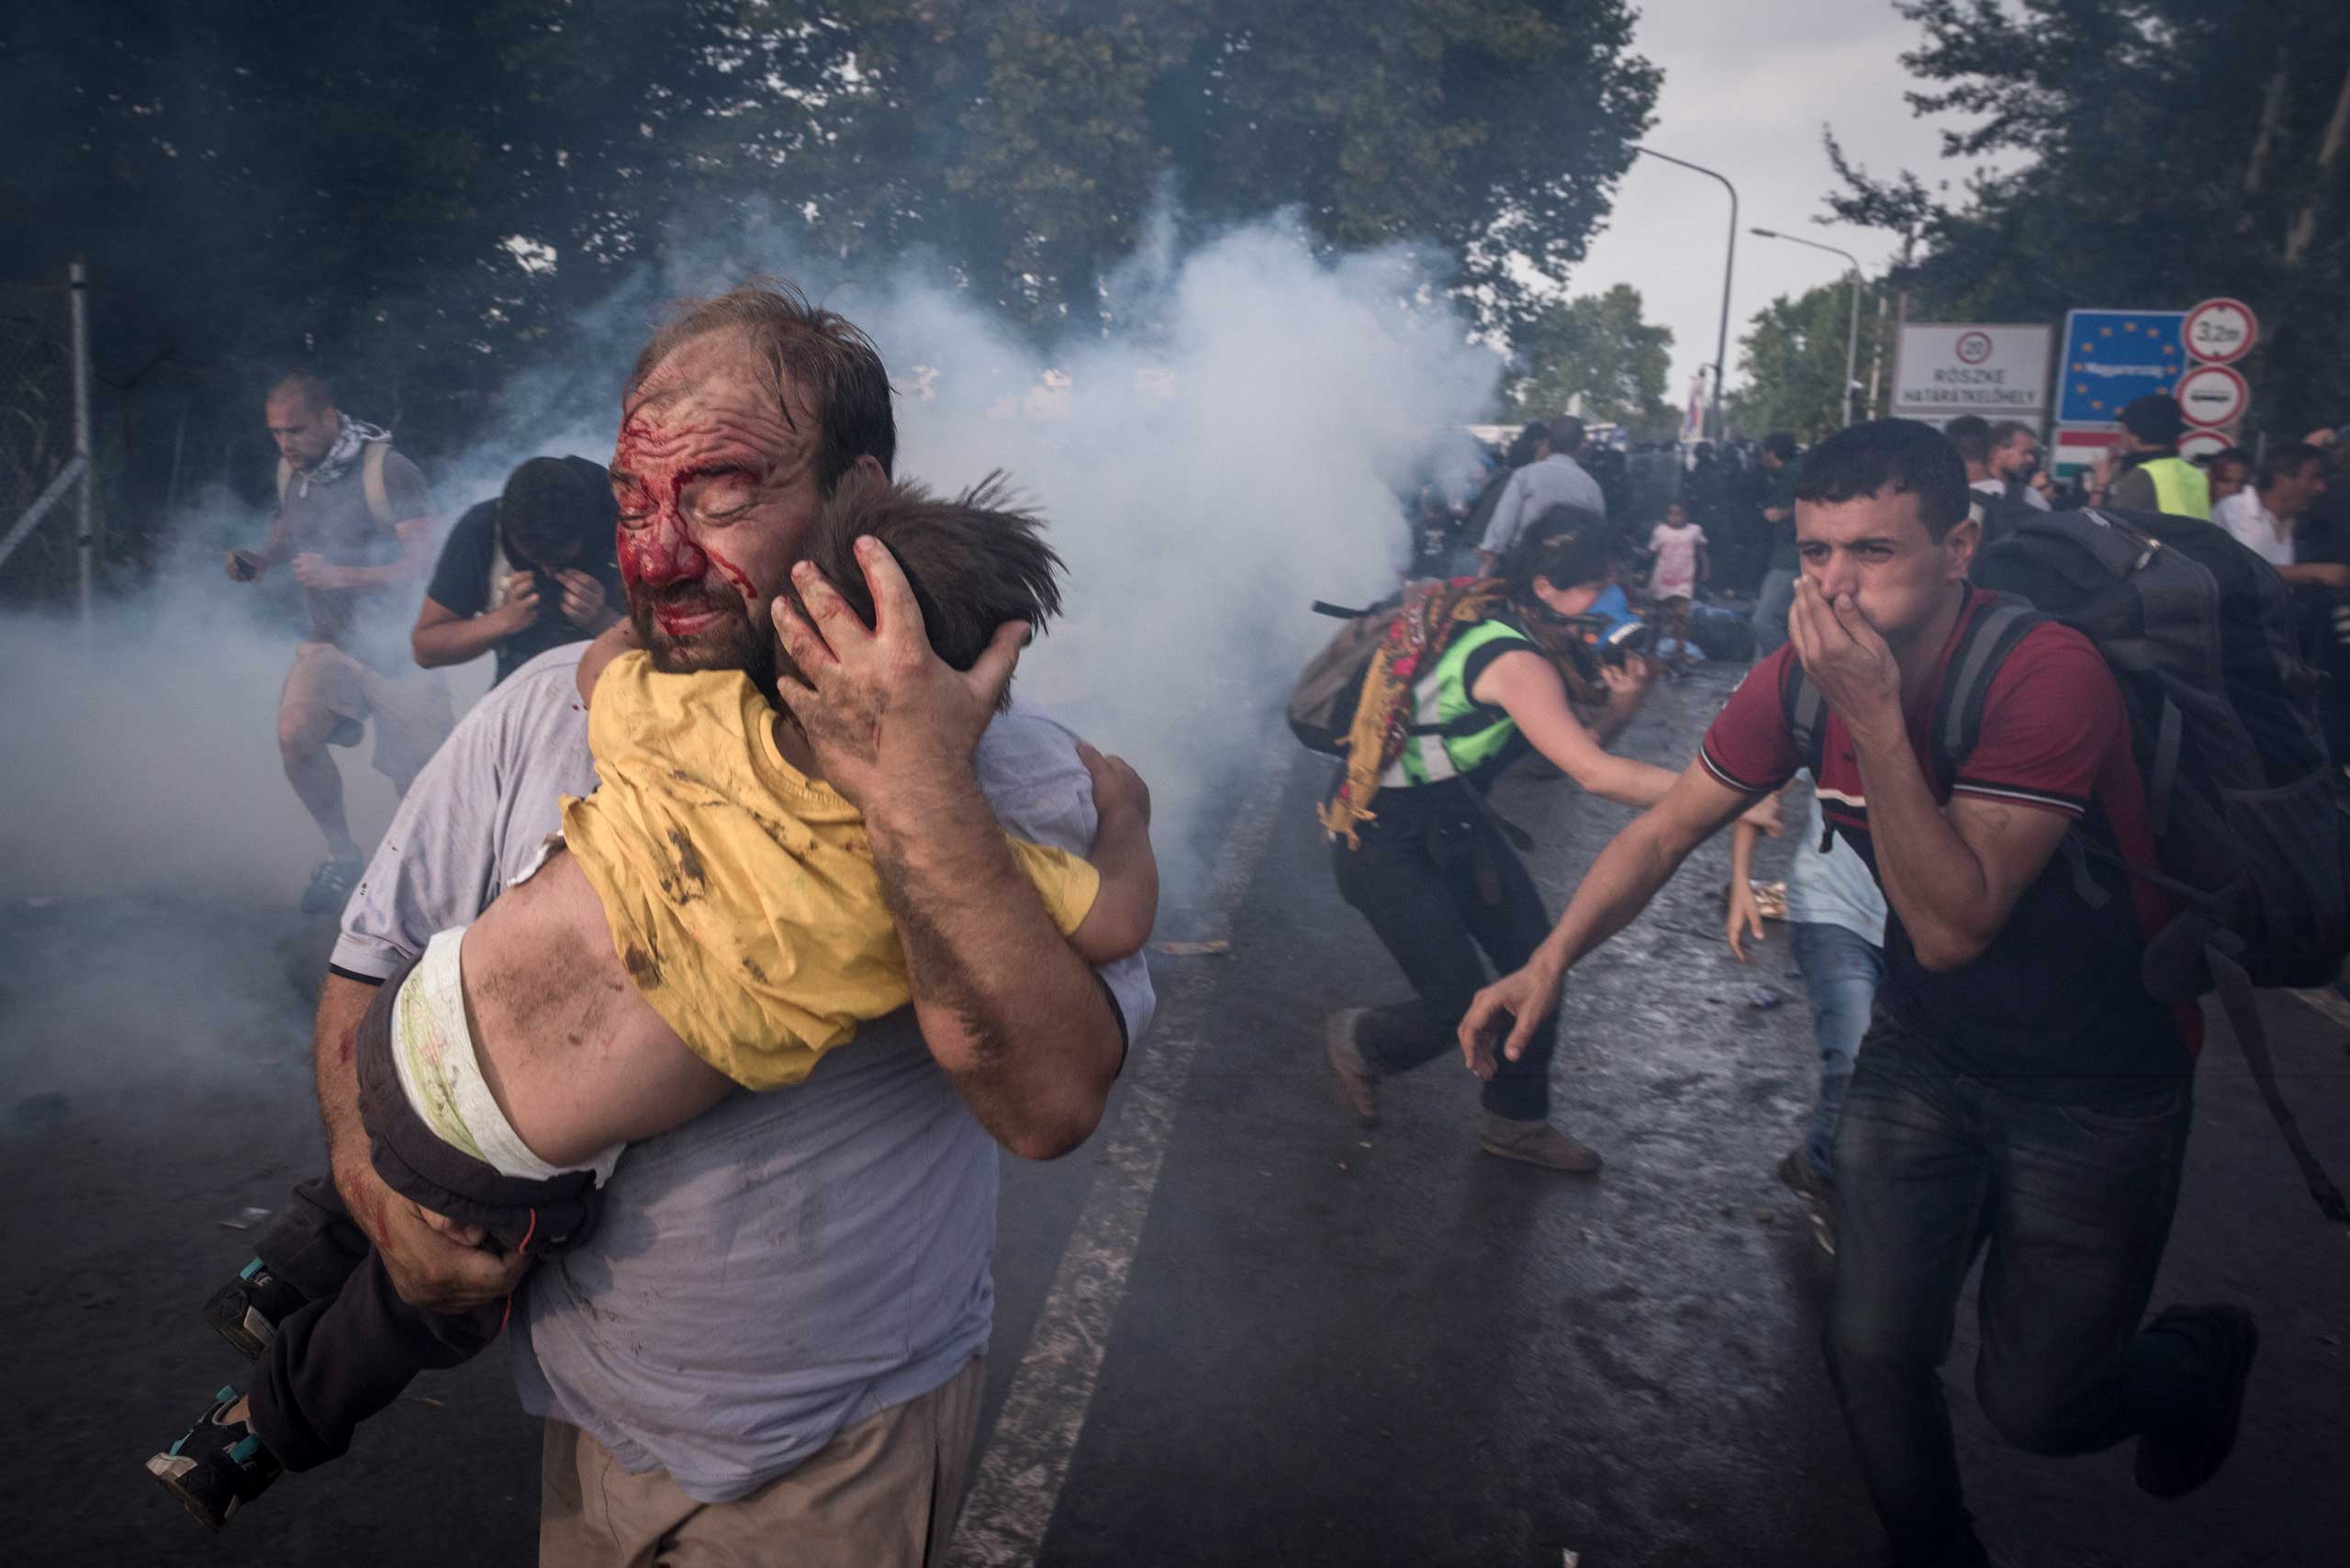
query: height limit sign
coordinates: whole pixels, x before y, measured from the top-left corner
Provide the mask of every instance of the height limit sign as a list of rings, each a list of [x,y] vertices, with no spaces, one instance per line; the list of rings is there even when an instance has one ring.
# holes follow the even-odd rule
[[[2258,320],[2249,306],[2234,298],[2216,297],[2202,301],[2186,313],[2180,330],[2182,343],[2194,360],[2173,390],[2188,423],[2205,432],[2230,431],[2247,411],[2251,388],[2234,365],[2249,353],[2258,340]]]
[[[2229,365],[2245,357],[2256,343],[2258,335],[2258,319],[2248,306],[2233,298],[2215,297],[2198,304],[2188,312],[2180,328],[2185,348],[2193,358],[2208,364]]]

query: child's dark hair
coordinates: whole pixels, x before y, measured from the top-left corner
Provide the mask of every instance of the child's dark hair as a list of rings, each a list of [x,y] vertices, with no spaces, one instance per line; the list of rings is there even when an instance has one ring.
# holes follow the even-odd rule
[[[1034,509],[1019,504],[1000,469],[955,498],[940,498],[916,481],[877,481],[854,471],[843,477],[811,525],[800,554],[829,580],[861,620],[871,625],[875,609],[854,548],[859,536],[872,536],[889,549],[910,583],[931,645],[944,662],[958,670],[970,670],[1003,622],[1024,620],[1037,634],[1060,610],[1060,558],[1041,538],[1045,521]],[[796,611],[806,614],[796,588],[787,582],[782,593]],[[782,673],[798,676],[779,652]]]

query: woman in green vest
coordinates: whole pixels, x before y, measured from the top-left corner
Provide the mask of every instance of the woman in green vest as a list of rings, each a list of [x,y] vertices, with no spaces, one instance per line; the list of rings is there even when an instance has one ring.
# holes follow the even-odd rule
[[[1676,774],[1605,750],[1646,694],[1653,666],[1637,656],[1621,668],[1602,666],[1604,707],[1590,725],[1576,714],[1561,668],[1568,633],[1561,620],[1586,612],[1611,578],[1611,540],[1604,521],[1590,511],[1560,506],[1546,512],[1485,580],[1416,584],[1368,675],[1350,741],[1348,775],[1324,811],[1340,894],[1368,919],[1415,989],[1413,1000],[1338,1011],[1326,1024],[1324,1047],[1342,1098],[1367,1126],[1375,1124],[1377,1081],[1453,1051],[1455,1027],[1487,975],[1479,953],[1503,974],[1522,965],[1549,933],[1552,923],[1526,867],[1483,802],[1497,773],[1530,745],[1590,793],[1644,808],[1664,796]],[[1483,1090],[1483,1151],[1562,1171],[1596,1171],[1600,1155],[1549,1125],[1549,1070],[1558,1028],[1556,1015],[1517,1062],[1502,1062]]]

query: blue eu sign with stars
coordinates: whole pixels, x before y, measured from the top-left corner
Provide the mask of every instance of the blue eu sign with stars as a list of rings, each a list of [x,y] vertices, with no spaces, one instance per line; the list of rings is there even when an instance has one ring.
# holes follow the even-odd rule
[[[2058,421],[2069,424],[2111,424],[2118,420],[2121,409],[2135,398],[2153,392],[2171,392],[2189,363],[2182,344],[2183,311],[2077,309],[2069,312],[2058,363]]]

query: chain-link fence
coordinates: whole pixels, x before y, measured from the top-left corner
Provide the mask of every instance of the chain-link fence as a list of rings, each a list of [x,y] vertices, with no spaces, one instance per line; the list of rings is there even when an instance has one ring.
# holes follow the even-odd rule
[[[62,278],[53,285],[0,284],[0,593],[11,601],[66,602],[79,587],[78,510],[66,476],[75,459],[75,350],[70,288]]]

